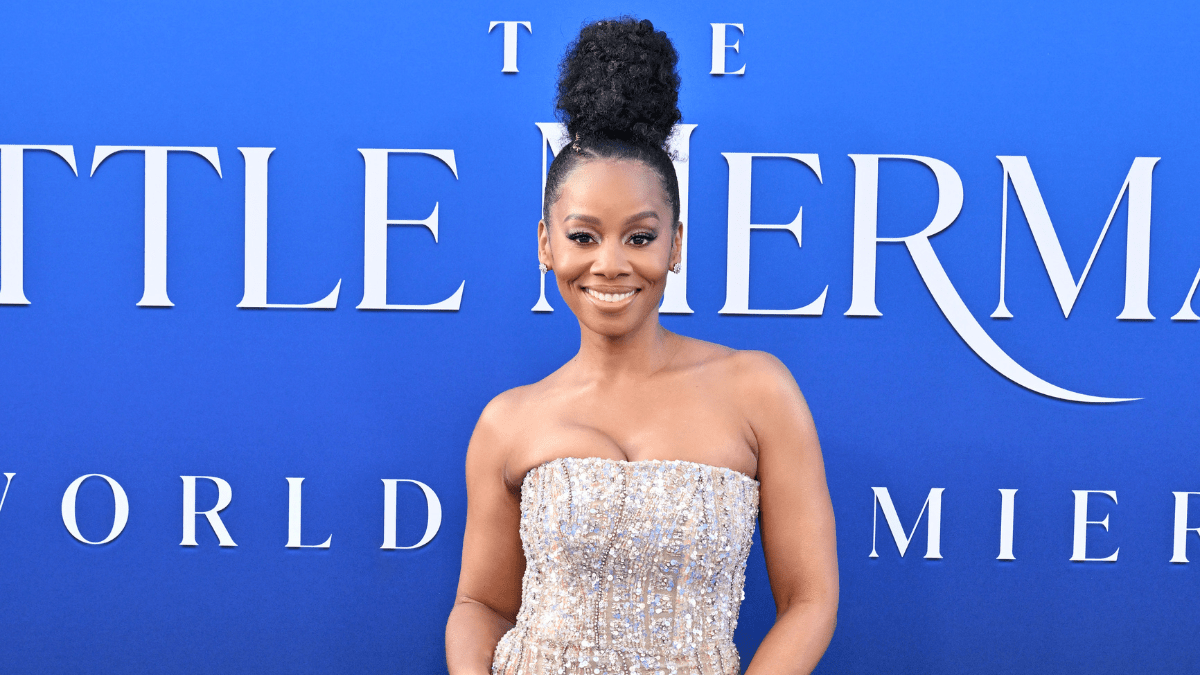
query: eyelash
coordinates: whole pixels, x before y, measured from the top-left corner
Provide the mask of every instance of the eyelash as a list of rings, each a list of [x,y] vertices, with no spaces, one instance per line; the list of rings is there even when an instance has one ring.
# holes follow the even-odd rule
[[[590,234],[586,232],[575,232],[567,234],[567,238],[579,244],[584,245],[595,242],[595,238]],[[651,232],[639,232],[629,236],[629,240],[632,244],[635,239],[643,239],[642,244],[634,243],[635,246],[645,246],[654,241],[658,236]],[[586,239],[592,241],[584,241]]]

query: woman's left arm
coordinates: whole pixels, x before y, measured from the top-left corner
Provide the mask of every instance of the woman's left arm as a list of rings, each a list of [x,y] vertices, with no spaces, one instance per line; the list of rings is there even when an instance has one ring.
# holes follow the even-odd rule
[[[834,517],[816,430],[805,400],[787,368],[775,357],[759,352],[739,352],[738,385],[758,448],[758,474],[760,482],[761,538],[777,614],[776,621],[752,659],[746,675],[808,674],[815,668],[829,644],[836,624],[839,588]]]

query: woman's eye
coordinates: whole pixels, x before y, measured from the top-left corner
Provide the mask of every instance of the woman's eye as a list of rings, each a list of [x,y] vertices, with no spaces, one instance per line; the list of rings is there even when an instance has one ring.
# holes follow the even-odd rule
[[[636,246],[643,246],[648,244],[653,241],[655,237],[653,235],[646,233],[639,233],[630,237],[630,243]]]
[[[568,235],[568,238],[579,244],[589,244],[595,241],[591,235],[586,233],[573,233]]]

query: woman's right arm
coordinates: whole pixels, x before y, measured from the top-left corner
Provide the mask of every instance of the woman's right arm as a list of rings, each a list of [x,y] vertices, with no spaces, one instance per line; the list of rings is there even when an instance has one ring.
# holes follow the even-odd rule
[[[448,620],[446,630],[446,652],[449,675],[485,675],[489,673],[495,648],[501,637],[514,625],[521,598],[521,586],[525,563],[519,535],[520,515],[520,497],[509,489],[504,473],[506,428],[512,423],[512,413],[502,395],[487,406],[481,415],[469,445],[466,460],[466,481],[468,504],[459,584],[455,603]]]

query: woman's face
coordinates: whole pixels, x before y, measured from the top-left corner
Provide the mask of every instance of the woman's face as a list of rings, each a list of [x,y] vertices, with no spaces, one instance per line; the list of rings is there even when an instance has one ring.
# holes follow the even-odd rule
[[[549,221],[539,223],[539,259],[554,271],[560,293],[584,327],[609,338],[628,335],[657,313],[669,271],[678,261],[683,226],[672,228],[672,210],[656,173],[638,160],[590,160],[575,168],[565,181],[558,200],[550,206]]]

